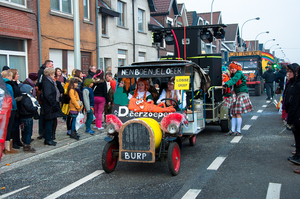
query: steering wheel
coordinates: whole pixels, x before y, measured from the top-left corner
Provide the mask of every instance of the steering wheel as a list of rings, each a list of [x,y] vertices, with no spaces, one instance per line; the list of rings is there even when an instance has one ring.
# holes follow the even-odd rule
[[[179,108],[178,102],[176,100],[169,98],[165,98],[161,99],[161,101],[170,100],[174,102],[175,102],[175,107],[174,105],[175,110],[178,110]]]

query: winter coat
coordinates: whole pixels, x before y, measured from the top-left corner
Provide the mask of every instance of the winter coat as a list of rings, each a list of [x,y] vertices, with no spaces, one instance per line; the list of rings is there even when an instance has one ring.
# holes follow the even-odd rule
[[[39,70],[38,73],[38,81],[36,85],[38,86],[39,90],[42,90],[43,78],[44,80],[43,76],[44,78],[44,71],[46,67],[43,65],[42,65]]]
[[[296,64],[290,64],[292,65],[288,65],[288,66],[292,71],[294,74],[294,78],[291,78],[286,86],[286,87],[283,94],[284,102],[285,109],[288,114],[289,110],[289,107],[290,109],[292,95],[294,91],[294,86],[296,75],[296,68],[299,66]]]
[[[284,86],[284,82],[287,71],[286,73],[286,69],[281,69],[275,76],[274,80],[272,80],[278,83],[279,82],[280,89],[283,90]]]
[[[42,88],[43,92],[43,112],[45,120],[50,120],[55,119],[55,118],[64,116],[64,115],[61,111],[60,107],[59,102],[56,101],[56,91],[55,87],[51,81],[47,78],[43,78]]]
[[[18,81],[7,81],[6,83],[11,85],[13,89],[14,94],[14,98],[15,98],[22,95],[22,91],[21,93],[20,88],[17,82]]]
[[[9,93],[12,98],[12,109],[10,110],[14,111],[12,110],[17,110],[17,105],[15,100],[14,95],[13,89],[11,85],[6,82],[9,82],[10,80],[6,78],[3,78],[4,82],[6,83],[6,87]]]
[[[23,84],[20,88],[22,95],[16,98],[17,106],[18,106],[19,114],[20,118],[30,118],[39,119],[38,109],[41,107],[35,97],[34,98],[30,91],[35,89],[34,88],[27,84]]]
[[[297,80],[294,82],[293,87],[293,91],[291,95],[289,109],[287,113],[288,113],[287,122],[287,124],[293,124],[294,120],[297,119],[299,120],[300,116],[300,77],[298,76]]]
[[[225,83],[228,87],[230,87],[234,85],[234,90],[237,95],[238,95],[238,93],[244,92],[248,93],[248,87],[247,89],[246,79],[244,75],[241,70],[240,72],[239,69],[233,76],[232,78]]]
[[[83,103],[80,107],[80,104],[77,102],[80,101],[78,93],[75,89],[70,89],[69,94],[70,99],[69,104],[70,111],[78,111],[78,112],[82,110],[83,106]]]
[[[275,75],[272,69],[270,69],[265,72],[264,73],[262,76],[265,80],[265,83],[273,83],[273,81],[275,77]]]
[[[104,97],[106,101],[107,104],[109,101],[107,91],[107,86],[106,82],[102,80],[103,81],[99,80],[94,80],[94,87],[93,85],[94,95],[96,97]]]
[[[96,74],[94,72],[90,71],[90,68],[88,71],[88,74],[86,78],[94,78],[92,77]]]
[[[94,94],[92,89],[88,87],[84,87],[83,92],[83,96],[84,104],[86,111],[89,111],[92,106],[93,108],[95,104],[94,99]]]

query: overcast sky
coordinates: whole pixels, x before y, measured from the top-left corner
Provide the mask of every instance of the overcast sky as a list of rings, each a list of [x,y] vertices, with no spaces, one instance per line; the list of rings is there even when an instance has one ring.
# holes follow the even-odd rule
[[[253,20],[246,23],[245,24],[242,31],[242,36],[244,40],[255,40],[255,38],[259,33],[269,31],[269,34],[260,34],[257,38],[261,44],[269,40],[274,39],[276,41],[270,41],[265,44],[267,49],[274,45],[279,44],[283,51],[286,57],[286,61],[290,60],[290,62],[300,64],[300,29],[299,25],[300,15],[300,0],[214,0],[213,7],[213,11],[221,11],[223,23],[226,24],[238,23],[241,31],[242,24],[249,19],[260,17],[260,20]],[[197,13],[210,12],[212,0],[177,0],[177,3],[185,3],[186,9],[189,11],[196,11]],[[283,58],[284,56],[280,49],[276,50],[276,46],[273,46],[271,50],[275,50],[275,55],[280,58]]]

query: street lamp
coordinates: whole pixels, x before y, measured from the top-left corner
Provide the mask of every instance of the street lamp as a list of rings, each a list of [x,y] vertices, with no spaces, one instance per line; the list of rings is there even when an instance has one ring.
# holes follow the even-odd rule
[[[269,41],[275,41],[275,39],[273,39],[266,41],[264,44],[264,49],[266,45]]]
[[[213,6],[214,0],[212,0],[211,7],[211,25],[213,24],[213,20],[212,22],[213,18]],[[211,53],[213,53],[212,50],[212,43],[211,41],[210,49]]]
[[[262,32],[257,35],[255,39],[255,50],[257,50],[256,41],[257,41],[257,37],[262,34],[267,33],[268,35],[269,31],[265,31],[267,32]]]
[[[278,47],[274,49],[273,52],[274,52],[273,54],[275,57],[275,51],[279,49],[281,49],[281,47]],[[270,52],[271,52],[271,51],[270,50]]]
[[[248,22],[248,21],[255,20],[260,20],[260,17],[255,17],[257,18],[253,18],[248,20],[244,22],[241,28],[241,34],[240,39],[241,49],[242,49],[242,32],[244,24]],[[241,50],[241,51],[242,51],[242,50]]]
[[[270,53],[271,52],[271,48],[275,46],[279,46],[279,44],[274,44],[276,45],[272,45],[269,49]]]

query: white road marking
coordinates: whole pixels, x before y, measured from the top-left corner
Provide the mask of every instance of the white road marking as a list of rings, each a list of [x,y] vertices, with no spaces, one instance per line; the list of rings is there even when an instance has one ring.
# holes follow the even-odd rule
[[[208,170],[217,170],[221,165],[226,158],[227,157],[217,157],[210,165],[207,169]]]
[[[201,191],[201,189],[189,189],[187,193],[181,198],[183,199],[195,199]]]
[[[266,199],[280,199],[281,184],[279,183],[269,183],[268,189],[266,197]]]
[[[252,126],[250,125],[246,125],[241,129],[244,130],[250,130],[248,129]]]
[[[265,102],[269,103],[272,101],[268,100]]]
[[[85,177],[77,181],[62,189],[46,197],[45,199],[53,199],[57,198],[66,193],[90,180],[104,172],[103,170],[98,170]]]
[[[241,140],[243,136],[236,136],[232,139],[231,143],[237,143]]]
[[[30,187],[31,186],[28,186],[21,188],[17,190],[10,192],[0,196],[0,199],[3,199],[8,197],[9,196],[21,191]]]
[[[266,105],[261,106],[264,107],[264,108],[268,106]]]
[[[251,120],[256,120],[258,117],[259,116],[252,116]]]
[[[262,113],[264,111],[262,110],[258,110],[257,113]]]

